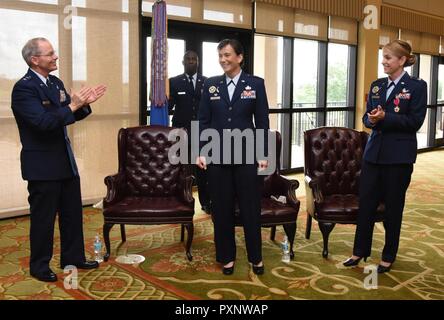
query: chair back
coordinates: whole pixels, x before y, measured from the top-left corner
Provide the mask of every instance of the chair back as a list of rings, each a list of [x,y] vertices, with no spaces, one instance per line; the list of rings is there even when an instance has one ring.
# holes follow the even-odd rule
[[[179,179],[181,174],[184,174],[185,166],[178,164],[171,164],[168,158],[169,149],[178,141],[168,141],[169,132],[175,128],[160,126],[138,126],[140,127],[125,128],[119,129],[118,140],[119,166],[119,173],[124,173],[126,180],[125,193],[132,196],[151,197],[166,197],[175,195],[179,191],[180,183]]]
[[[308,130],[304,132],[304,149],[305,175],[318,179],[320,187],[324,196],[335,194],[358,194],[359,190],[359,180],[363,153],[368,137],[367,133],[347,128],[337,127],[319,127],[319,128]]]

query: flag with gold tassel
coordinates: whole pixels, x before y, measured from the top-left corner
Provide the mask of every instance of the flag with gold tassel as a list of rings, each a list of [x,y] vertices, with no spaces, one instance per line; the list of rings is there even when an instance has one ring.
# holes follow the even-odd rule
[[[151,104],[150,113],[150,124],[167,126],[169,125],[168,108],[168,103],[169,87],[167,61],[168,56],[167,35],[167,23],[166,2],[162,0],[158,0],[153,4],[152,11],[152,22],[151,75],[150,100]]]

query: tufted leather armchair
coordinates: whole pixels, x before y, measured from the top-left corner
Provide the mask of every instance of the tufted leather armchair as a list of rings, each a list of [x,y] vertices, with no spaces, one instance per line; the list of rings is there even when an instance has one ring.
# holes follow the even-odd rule
[[[110,244],[109,233],[114,224],[120,224],[122,241],[126,242],[125,224],[141,225],[146,224],[150,225],[161,224],[180,224],[188,231],[188,238],[186,244],[186,254],[189,260],[192,261],[191,248],[193,233],[194,198],[192,196],[192,176],[188,174],[185,165],[180,164],[174,165],[169,162],[168,152],[173,144],[167,137],[173,128],[158,126],[142,126],[130,128],[123,128],[119,130],[118,139],[118,152],[119,166],[117,174],[104,178],[107,186],[107,194],[104,200],[104,221],[103,232],[106,249],[105,262],[110,257]]]
[[[310,238],[312,218],[317,219],[323,238],[323,250],[322,254],[325,259],[328,255],[328,243],[329,235],[336,223],[345,224],[356,224],[359,205],[359,181],[363,152],[368,139],[368,134],[351,129],[335,127],[322,127],[305,131],[304,136],[305,173],[307,212],[306,239]],[[382,221],[384,206],[379,204],[375,217],[375,221]]]
[[[296,232],[296,222],[300,206],[300,202],[296,197],[295,191],[299,186],[298,180],[289,180],[280,175],[280,160],[281,146],[282,142],[280,133],[276,131],[276,170],[264,179],[264,187],[261,202],[261,223],[262,227],[267,227],[271,228],[271,232],[270,236],[271,240],[275,241],[276,225],[282,225],[290,243],[290,258],[294,259],[293,245]],[[242,227],[242,222],[239,213],[238,206],[235,211],[235,224]],[[280,195],[286,198],[286,205],[271,198],[271,195],[278,199]]]

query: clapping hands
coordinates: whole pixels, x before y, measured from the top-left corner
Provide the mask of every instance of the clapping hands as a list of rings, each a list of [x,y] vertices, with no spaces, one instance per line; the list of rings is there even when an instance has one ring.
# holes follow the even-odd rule
[[[374,125],[385,118],[385,112],[379,104],[378,107],[374,109],[369,113],[367,113],[369,122]]]
[[[73,112],[77,111],[77,110],[86,105],[93,103],[99,99],[105,94],[106,90],[106,86],[101,84],[94,87],[83,87],[78,91],[70,93],[71,99],[71,103],[69,106]]]
[[[105,93],[107,88],[105,85],[101,84],[91,88],[91,92],[86,101],[86,104],[90,104],[93,103],[102,97]]]

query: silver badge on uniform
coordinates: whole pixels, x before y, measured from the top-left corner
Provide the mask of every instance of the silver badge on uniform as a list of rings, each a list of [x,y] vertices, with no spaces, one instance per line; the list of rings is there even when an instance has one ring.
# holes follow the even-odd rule
[[[62,102],[62,103],[66,101],[66,95],[64,90],[60,90],[60,102]]]

